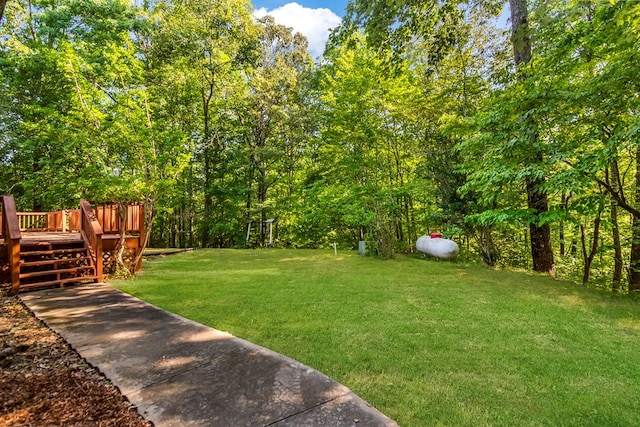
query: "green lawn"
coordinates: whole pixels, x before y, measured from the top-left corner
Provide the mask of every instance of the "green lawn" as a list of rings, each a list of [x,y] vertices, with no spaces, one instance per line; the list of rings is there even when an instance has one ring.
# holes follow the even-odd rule
[[[338,380],[403,426],[462,425],[506,425],[623,426],[640,425],[640,305],[626,297],[613,296],[533,274],[492,270],[481,266],[400,256],[388,262],[347,252],[334,256],[333,251],[287,250],[199,250],[147,261],[141,274],[131,281],[111,283],[118,288],[168,310],[287,355]]]

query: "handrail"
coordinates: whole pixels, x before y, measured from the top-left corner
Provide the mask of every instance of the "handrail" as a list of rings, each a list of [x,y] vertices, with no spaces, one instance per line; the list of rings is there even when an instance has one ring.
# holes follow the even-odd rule
[[[102,240],[103,230],[91,206],[88,201],[81,199],[80,201],[81,213],[81,231],[87,239],[92,251],[91,256],[94,263],[98,282],[103,282],[102,249]]]
[[[2,210],[3,214],[2,218],[3,222],[3,235],[12,240],[19,239],[21,238],[21,232],[19,226],[18,220],[17,213],[14,200],[12,196],[1,196],[0,198],[2,201]]]
[[[18,294],[20,283],[20,244],[21,234],[14,200],[12,196],[1,196],[0,201],[2,208],[2,231],[7,247],[7,253],[11,279],[11,289],[14,294]]]

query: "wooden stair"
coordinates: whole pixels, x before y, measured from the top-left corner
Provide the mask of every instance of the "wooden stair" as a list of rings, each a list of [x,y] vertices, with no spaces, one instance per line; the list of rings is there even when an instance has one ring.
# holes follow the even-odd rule
[[[77,283],[97,280],[96,268],[94,264],[90,253],[83,240],[58,240],[31,242],[23,242],[20,246],[20,289],[24,290],[42,288],[57,285],[63,286],[68,283]]]

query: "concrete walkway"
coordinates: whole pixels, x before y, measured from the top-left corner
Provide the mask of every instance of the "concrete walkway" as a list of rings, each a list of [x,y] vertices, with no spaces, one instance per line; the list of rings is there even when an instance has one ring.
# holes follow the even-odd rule
[[[90,284],[80,286],[27,293],[20,296],[27,306],[51,328],[60,334],[78,353],[110,379],[137,408],[144,417],[159,426],[397,426],[394,422],[370,406],[347,388],[315,370],[269,350],[165,311],[103,284]]]

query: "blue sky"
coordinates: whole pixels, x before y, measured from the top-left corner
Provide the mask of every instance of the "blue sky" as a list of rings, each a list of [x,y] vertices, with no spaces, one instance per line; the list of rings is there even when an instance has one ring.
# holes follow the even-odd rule
[[[294,32],[299,32],[305,35],[309,41],[309,49],[313,57],[317,58],[321,56],[328,38],[330,29],[339,25],[348,0],[299,0],[295,1],[277,0],[252,0],[255,10],[255,15],[261,17],[267,14],[272,15],[277,23],[293,28]]]
[[[323,8],[327,8],[331,10],[336,14],[341,17],[343,16],[344,10],[347,4],[347,0],[296,0],[297,3],[304,7],[314,9]],[[252,2],[255,8],[258,9],[263,7],[272,10],[294,1],[278,0],[253,0]]]

